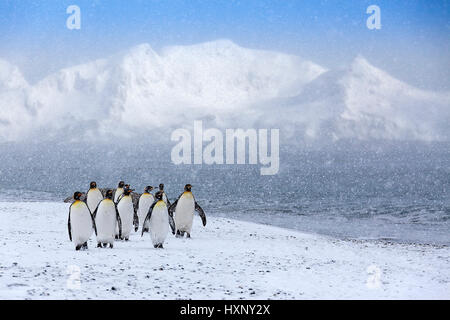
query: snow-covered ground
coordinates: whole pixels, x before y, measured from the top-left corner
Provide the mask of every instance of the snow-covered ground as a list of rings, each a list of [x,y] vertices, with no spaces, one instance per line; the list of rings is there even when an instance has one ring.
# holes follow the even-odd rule
[[[163,249],[153,249],[148,233],[142,238],[135,233],[129,242],[117,242],[114,249],[99,249],[95,247],[95,235],[91,239],[88,251],[76,252],[67,235],[67,217],[69,205],[64,203],[24,203],[0,202],[0,299],[315,299],[319,298],[340,299],[422,298],[427,299],[450,298],[450,248],[429,246],[358,241],[346,241],[273,227],[228,219],[209,217],[206,228],[202,228],[200,219],[196,217],[191,239],[177,239],[170,235]]]

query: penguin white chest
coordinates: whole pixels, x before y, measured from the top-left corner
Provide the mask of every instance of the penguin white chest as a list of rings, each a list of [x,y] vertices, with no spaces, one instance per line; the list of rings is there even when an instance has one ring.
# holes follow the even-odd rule
[[[183,231],[190,233],[192,228],[193,221],[195,208],[195,201],[193,196],[191,192],[184,192],[182,196],[178,200],[175,212],[174,218],[176,230]]]
[[[153,208],[149,223],[149,229],[153,245],[159,244],[163,244],[166,238],[169,231],[169,225],[168,210],[166,205],[163,201],[159,201],[159,202],[155,204],[154,208]]]
[[[118,205],[117,205],[122,224],[122,235],[124,238],[128,238],[132,230],[133,226],[133,222],[134,210],[132,201],[131,196],[124,196],[120,201]]]
[[[87,198],[87,205],[91,212],[94,212],[98,205],[103,199],[103,196],[100,190],[96,188],[95,189],[91,189],[88,191]]]
[[[139,202],[139,207],[138,212],[139,222],[141,226],[142,226],[150,207],[153,203],[154,202],[154,198],[152,194],[149,193],[145,194],[145,193],[140,197]]]
[[[96,220],[97,234],[97,241],[103,243],[114,243],[115,230],[117,221],[116,220],[116,212],[115,205],[111,199],[107,199],[100,202],[98,207],[95,219]]]
[[[117,203],[118,199],[123,193],[124,189],[122,188],[117,188],[114,196],[114,202]]]
[[[93,227],[91,215],[89,210],[87,206],[83,201],[77,201],[72,204],[70,211],[70,217],[71,227],[72,239],[76,246],[84,243],[89,240],[93,232]]]

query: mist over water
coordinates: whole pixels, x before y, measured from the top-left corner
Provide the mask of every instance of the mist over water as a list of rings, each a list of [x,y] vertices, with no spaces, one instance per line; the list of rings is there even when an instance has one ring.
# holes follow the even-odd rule
[[[260,176],[260,165],[172,165],[170,158],[171,144],[158,145],[143,144],[123,145],[78,143],[74,144],[49,143],[43,144],[2,144],[0,159],[0,201],[61,201],[75,191],[87,191],[90,180],[95,180],[100,187],[116,187],[119,180],[124,180],[140,193],[146,185],[165,184],[168,195],[172,201],[182,192],[184,184],[192,183],[194,194],[208,215],[235,218],[334,236],[340,238],[389,239],[394,241],[445,244],[450,244],[450,143],[434,143],[376,142],[336,143],[320,146],[299,148],[291,145],[282,145],[280,152],[280,172],[273,176]]]

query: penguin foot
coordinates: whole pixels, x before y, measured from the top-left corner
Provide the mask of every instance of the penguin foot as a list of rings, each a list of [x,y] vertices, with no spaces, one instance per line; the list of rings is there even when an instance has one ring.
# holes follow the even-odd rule
[[[119,236],[117,234],[115,237],[116,240],[119,240]]]
[[[97,244],[97,248],[102,248],[102,244],[100,242]]]
[[[113,248],[113,244],[111,243],[109,244],[111,249]],[[105,245],[105,247],[106,247],[106,246]]]
[[[103,243],[103,247],[106,248],[108,244],[109,243]]]
[[[82,245],[77,245],[75,249],[77,251],[79,251],[82,247]]]
[[[159,248],[163,249],[163,244],[161,243],[157,244],[156,245],[155,243],[154,248]]]
[[[82,246],[82,250],[87,250],[88,248],[87,242],[85,242]]]
[[[191,238],[190,233],[186,232],[186,236],[187,238]]]
[[[125,241],[129,241],[129,238],[125,238]]]
[[[176,232],[176,237],[178,238],[182,237],[180,232],[178,229]]]

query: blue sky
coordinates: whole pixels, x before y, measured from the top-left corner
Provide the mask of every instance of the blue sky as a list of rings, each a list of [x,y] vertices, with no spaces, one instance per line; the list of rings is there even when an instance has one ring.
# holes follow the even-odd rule
[[[37,80],[47,73],[66,66],[105,56],[140,43],[146,42],[156,49],[173,44],[188,44],[224,38],[230,39],[242,46],[297,54],[329,68],[345,66],[358,54],[365,56],[371,63],[386,70],[401,79],[420,87],[450,90],[450,2],[434,0],[387,1],[373,0],[369,1],[259,0],[224,1],[204,0],[138,1],[133,0],[87,1],[76,0],[66,1],[23,1],[0,0],[0,56],[18,65],[31,81]],[[381,8],[382,30],[369,30],[366,26],[366,8],[373,3]],[[66,8],[73,3],[81,8],[81,30],[68,30],[66,26]]]

